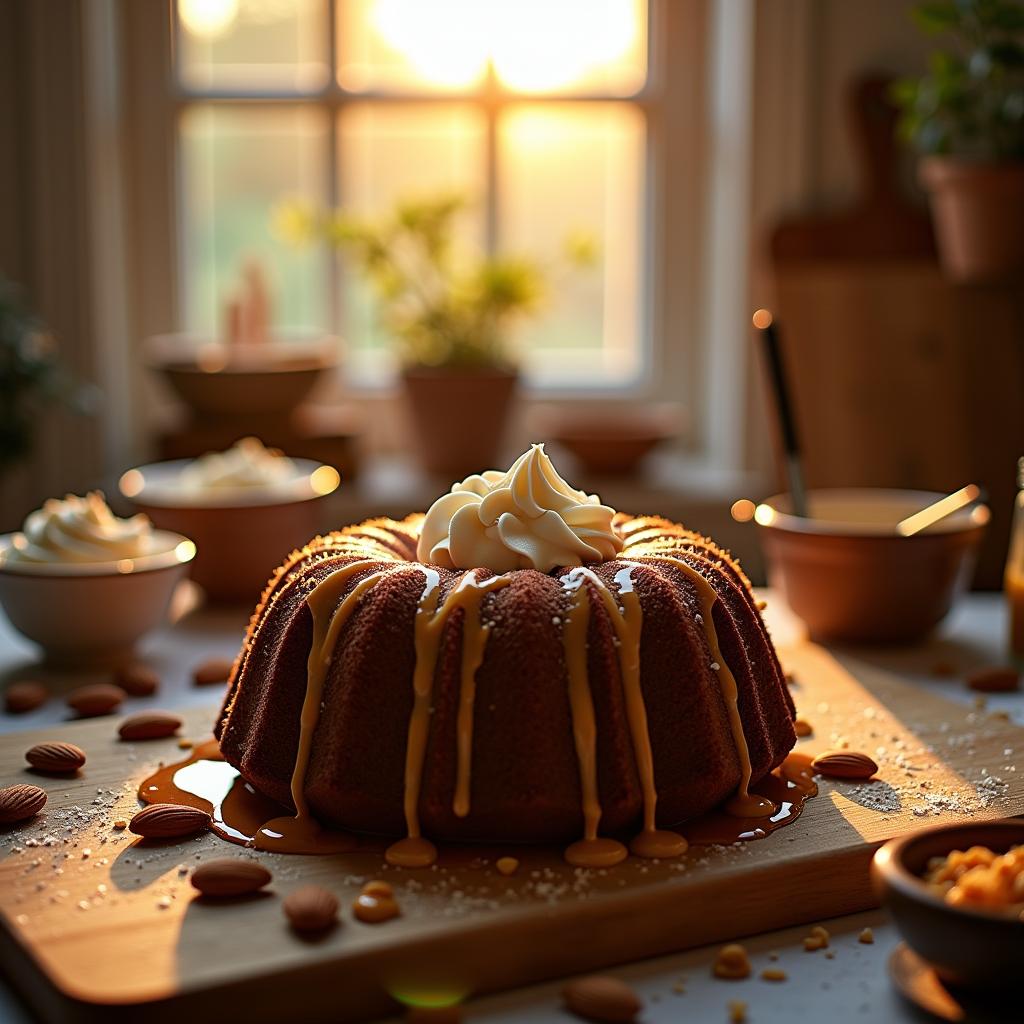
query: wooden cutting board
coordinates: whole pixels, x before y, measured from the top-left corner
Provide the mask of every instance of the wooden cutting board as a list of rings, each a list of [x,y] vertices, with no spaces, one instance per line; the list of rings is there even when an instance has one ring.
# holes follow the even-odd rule
[[[824,782],[798,821],[763,840],[734,846],[695,848],[680,862],[631,860],[609,871],[574,871],[552,850],[444,851],[436,868],[406,871],[384,867],[378,854],[365,853],[323,858],[258,855],[275,873],[270,893],[242,902],[216,905],[197,899],[186,872],[204,859],[231,854],[254,855],[209,836],[148,845],[111,826],[136,811],[136,786],[158,763],[183,757],[174,739],[127,745],[117,741],[114,719],[96,720],[2,740],[0,782],[34,781],[48,789],[49,803],[39,819],[0,835],[4,854],[0,867],[0,943],[6,972],[44,1020],[137,1020],[144,1005],[147,1023],[198,1013],[250,1020],[358,1020],[395,1010],[398,1001],[449,1000],[859,910],[875,903],[866,872],[874,848],[892,836],[935,823],[1024,813],[1024,774],[1010,770],[1024,746],[1024,728],[929,694],[881,671],[809,644],[784,652],[799,710],[816,730],[800,747],[812,752],[845,742],[880,761],[879,780],[869,783]],[[301,883],[324,883],[343,898],[343,924],[319,942],[300,941],[284,926],[280,898]],[[42,738],[74,741],[90,754],[84,772],[70,780],[35,777],[24,770],[23,751]],[[363,881],[383,876],[394,884],[404,915],[383,925],[366,925],[353,920],[349,907]],[[522,866],[511,879],[498,875],[492,861],[500,852],[520,856]],[[213,711],[187,715],[188,735],[202,738]]]

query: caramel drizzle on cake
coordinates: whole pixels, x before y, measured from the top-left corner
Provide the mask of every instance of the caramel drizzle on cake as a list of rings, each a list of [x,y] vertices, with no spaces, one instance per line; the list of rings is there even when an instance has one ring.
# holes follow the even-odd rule
[[[388,574],[412,569],[424,576],[425,584],[416,607],[413,706],[408,726],[403,801],[407,835],[386,849],[388,862],[407,867],[429,866],[437,857],[437,849],[421,832],[419,810],[436,668],[444,631],[455,611],[462,609],[461,664],[456,727],[457,761],[453,812],[461,818],[469,814],[476,673],[483,662],[491,626],[482,622],[481,609],[484,597],[511,583],[509,575],[492,576],[482,582],[471,569],[441,598],[441,575],[436,568],[406,562],[393,547],[383,558],[355,560],[329,574],[309,591],[306,601],[313,619],[313,639],[308,659],[307,687],[301,712],[299,743],[290,785],[295,817],[277,818],[263,826],[256,837],[257,848],[323,853],[326,842],[339,851],[352,848],[353,839],[343,833],[322,830],[310,811],[304,788],[326,677],[341,632],[365,595]],[[650,736],[640,677],[640,645],[644,617],[632,574],[658,562],[679,570],[694,587],[700,612],[697,622],[702,628],[726,710],[740,766],[741,781],[725,810],[738,817],[767,817],[776,811],[772,801],[749,791],[752,772],[749,750],[739,711],[737,681],[723,657],[712,614],[719,595],[699,569],[673,554],[624,553],[614,577],[614,592],[590,566],[575,567],[559,578],[570,605],[561,625],[572,726],[579,769],[584,835],[564,852],[569,863],[583,867],[607,867],[622,861],[629,852],[621,842],[597,835],[602,814],[597,779],[597,730],[587,666],[587,637],[595,595],[615,632],[624,703],[643,800],[643,828],[630,844],[632,853],[646,857],[674,857],[686,851],[688,841],[676,832],[656,828],[657,793]],[[626,549],[648,541],[649,532],[640,528],[627,536]],[[707,562],[695,550],[685,553],[690,561]]]

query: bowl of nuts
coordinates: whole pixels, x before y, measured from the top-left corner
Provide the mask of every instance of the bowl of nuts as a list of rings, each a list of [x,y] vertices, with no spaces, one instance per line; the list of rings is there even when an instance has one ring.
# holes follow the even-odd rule
[[[935,827],[890,841],[875,854],[871,872],[877,893],[892,914],[908,945],[932,966],[942,980],[971,988],[996,990],[1019,986],[1024,956],[1024,820],[1009,820]]]

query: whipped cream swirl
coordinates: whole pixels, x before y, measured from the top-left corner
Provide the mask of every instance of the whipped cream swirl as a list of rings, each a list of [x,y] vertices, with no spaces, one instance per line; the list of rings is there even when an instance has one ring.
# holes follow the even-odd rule
[[[527,567],[542,571],[614,559],[623,546],[611,523],[616,511],[602,504],[599,498],[571,488],[558,474],[541,444],[535,444],[505,472],[490,470],[454,484],[450,492],[435,501],[427,513],[419,539],[417,556],[420,560],[449,568],[487,568],[498,573]]]
[[[288,483],[295,477],[297,471],[295,463],[276,449],[267,448],[256,436],[239,439],[228,451],[208,453],[196,459],[182,470],[180,480],[182,486],[191,491],[216,491],[233,489],[268,488]]]
[[[8,557],[10,561],[33,563],[101,563],[153,554],[154,540],[151,522],[143,513],[127,519],[116,518],[107,505],[103,493],[96,490],[84,496],[68,495],[63,499],[48,499],[41,508],[29,514],[20,533],[14,535]]]

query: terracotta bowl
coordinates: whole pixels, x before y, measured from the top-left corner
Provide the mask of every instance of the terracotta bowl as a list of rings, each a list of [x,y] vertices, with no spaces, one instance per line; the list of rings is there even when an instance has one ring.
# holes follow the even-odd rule
[[[995,912],[953,907],[934,894],[920,877],[929,859],[980,844],[1001,853],[1024,842],[1024,820],[1006,820],[979,824],[940,826],[890,841],[875,854],[871,872],[875,888],[911,948],[932,965],[943,981],[975,988],[996,989],[1019,988],[1024,957],[1024,922]]]
[[[329,337],[300,336],[262,344],[229,348],[221,344],[185,335],[162,335],[148,339],[146,350],[149,365],[163,377],[171,388],[198,418],[274,417],[289,413],[301,404],[325,372],[337,363],[337,340]]]
[[[660,444],[678,435],[682,419],[679,408],[671,403],[656,403],[649,406],[600,414],[586,413],[566,413],[559,411],[545,410],[540,416],[541,433],[570,452],[587,472],[596,475],[623,475],[636,472],[641,461]]]
[[[122,475],[119,485],[121,492],[158,527],[185,533],[195,541],[198,550],[191,569],[192,579],[202,586],[208,599],[217,603],[255,604],[272,574],[290,552],[304,544],[322,529],[322,503],[339,485],[339,475],[333,468],[308,460],[294,459],[297,475],[286,484],[269,490],[250,488],[225,492],[189,493],[178,483],[182,469],[192,460],[177,460],[141,466]]]
[[[773,496],[758,506],[755,515],[768,565],[769,582],[779,589],[794,612],[803,619],[814,639],[860,643],[901,643],[921,639],[946,616],[956,596],[967,586],[989,513],[985,505],[964,509],[917,535],[905,538],[896,532],[896,523],[943,496],[932,492],[875,489],[817,490],[809,493],[810,518],[791,515],[788,495]]]
[[[5,560],[13,535],[0,536],[0,603],[15,629],[42,648],[46,662],[55,666],[88,668],[115,665],[129,659],[139,638],[163,622],[176,586],[185,575],[196,550],[191,540],[181,534],[154,531],[154,547],[159,553],[131,559],[100,563],[50,563],[30,566]]]

